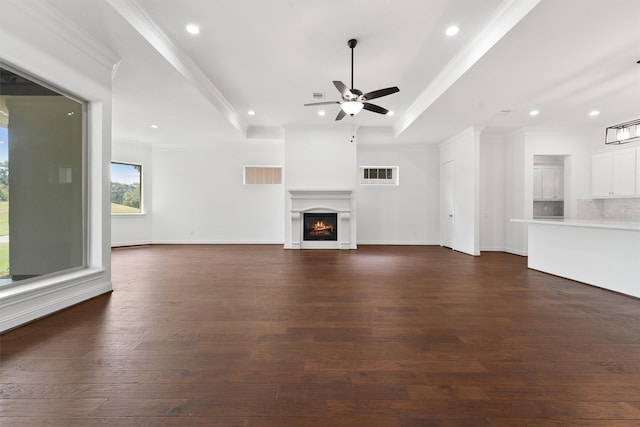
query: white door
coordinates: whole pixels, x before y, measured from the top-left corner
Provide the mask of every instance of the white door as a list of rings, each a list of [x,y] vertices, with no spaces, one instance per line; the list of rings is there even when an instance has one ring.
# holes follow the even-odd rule
[[[441,220],[441,245],[449,248],[453,248],[454,212],[454,165],[452,160],[441,165],[441,202],[440,206]]]

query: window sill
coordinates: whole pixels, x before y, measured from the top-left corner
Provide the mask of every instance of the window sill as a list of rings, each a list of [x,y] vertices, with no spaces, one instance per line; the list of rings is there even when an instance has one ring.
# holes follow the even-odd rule
[[[147,213],[131,214],[113,214],[112,212],[111,217],[114,218],[137,218],[144,217],[148,214]]]

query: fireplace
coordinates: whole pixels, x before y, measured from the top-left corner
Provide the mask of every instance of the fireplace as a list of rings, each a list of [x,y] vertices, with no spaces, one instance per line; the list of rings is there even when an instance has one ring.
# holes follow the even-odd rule
[[[285,249],[357,249],[355,242],[355,224],[352,220],[353,213],[352,208],[352,190],[335,190],[310,189],[306,190],[289,190],[290,196],[290,210],[289,221],[285,228]]]
[[[338,217],[337,213],[312,213],[304,212],[303,223],[303,241],[337,241],[338,233],[337,234],[338,221]]]

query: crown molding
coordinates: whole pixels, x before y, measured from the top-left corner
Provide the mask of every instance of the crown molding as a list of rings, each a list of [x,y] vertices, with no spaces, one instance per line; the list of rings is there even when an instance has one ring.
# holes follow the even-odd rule
[[[118,54],[104,45],[52,6],[44,2],[38,1],[16,0],[8,0],[29,16],[42,24],[51,31],[56,34],[94,60],[103,67],[111,71],[112,77],[121,60]]]
[[[441,148],[443,148],[455,145],[456,144],[469,138],[473,138],[475,139],[480,137],[480,135],[484,129],[484,126],[471,126],[450,137],[437,145]]]
[[[491,16],[486,26],[473,39],[466,43],[447,65],[441,71],[418,97],[394,127],[395,136],[399,136],[439,98],[481,58],[507,33],[521,21],[541,0],[504,0]]]
[[[173,41],[135,0],[106,0],[149,44],[153,47],[182,75],[239,131],[246,137],[247,131],[247,125],[230,103],[190,56]]]

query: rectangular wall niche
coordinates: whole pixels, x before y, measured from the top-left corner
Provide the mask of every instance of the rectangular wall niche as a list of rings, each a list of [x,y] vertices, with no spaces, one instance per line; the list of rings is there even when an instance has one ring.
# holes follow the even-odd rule
[[[337,213],[304,213],[303,238],[304,241],[337,241],[338,231],[338,217]]]

